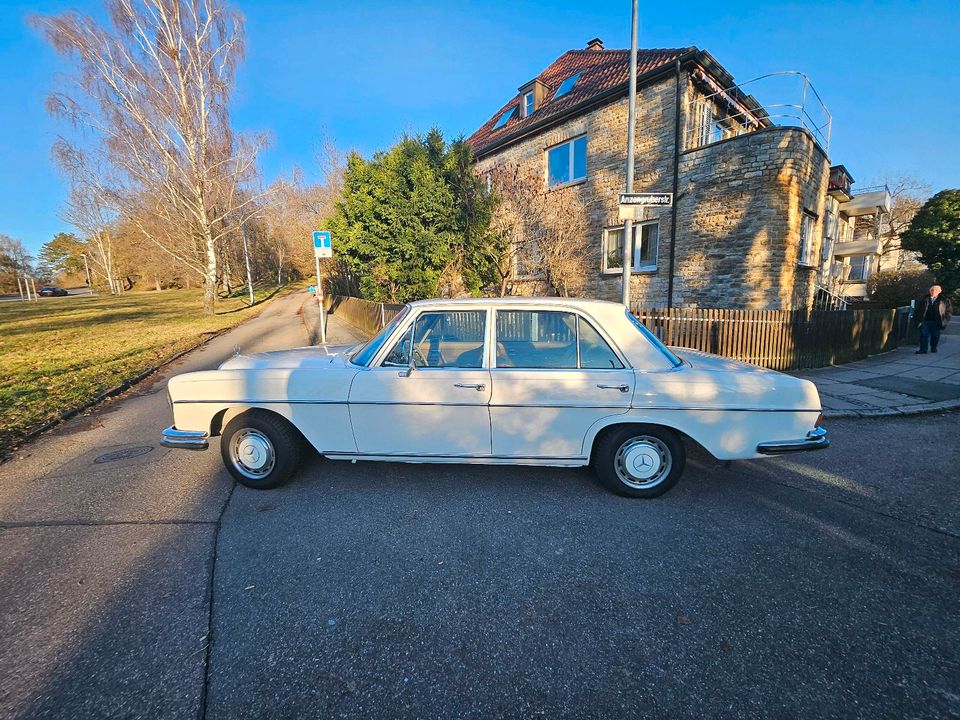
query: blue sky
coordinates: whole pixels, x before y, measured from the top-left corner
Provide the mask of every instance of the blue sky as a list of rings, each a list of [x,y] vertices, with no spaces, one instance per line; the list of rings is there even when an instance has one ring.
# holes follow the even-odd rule
[[[310,171],[324,131],[342,146],[368,154],[390,145],[404,131],[423,131],[436,124],[449,136],[471,133],[526,82],[567,49],[583,47],[588,39],[599,35],[609,48],[629,46],[629,1],[596,0],[424,2],[311,2],[238,0],[234,4],[247,16],[247,59],[239,75],[234,117],[239,128],[268,131],[274,142],[261,163],[268,179],[296,164]],[[861,186],[904,174],[917,177],[935,190],[960,186],[960,67],[954,54],[960,42],[960,4],[955,0],[926,0],[922,2],[817,2],[732,4],[691,0],[683,4],[641,2],[641,47],[699,47],[709,50],[740,82],[779,69],[807,72],[834,117],[831,161],[844,163]],[[24,19],[31,12],[56,12],[69,8],[99,13],[100,3],[82,0],[25,3],[0,1],[0,231],[22,239],[34,250],[67,225],[58,218],[66,190],[50,160],[49,146],[62,127],[45,115],[43,100],[63,66]],[[758,99],[770,101],[757,86]]]

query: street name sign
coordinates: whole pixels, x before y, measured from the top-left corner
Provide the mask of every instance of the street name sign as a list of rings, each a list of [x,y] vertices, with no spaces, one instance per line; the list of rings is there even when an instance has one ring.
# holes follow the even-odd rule
[[[619,217],[620,221],[631,220],[643,220],[643,212],[646,207],[671,207],[673,203],[673,193],[648,193],[620,193],[619,198]]]
[[[331,234],[329,231],[314,231],[313,235],[314,253],[316,258],[330,258],[333,256]]]

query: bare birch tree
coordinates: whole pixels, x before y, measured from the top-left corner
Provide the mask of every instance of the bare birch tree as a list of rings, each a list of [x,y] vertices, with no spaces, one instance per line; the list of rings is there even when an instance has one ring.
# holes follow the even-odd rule
[[[244,185],[255,175],[258,151],[266,144],[265,136],[240,136],[231,129],[229,107],[236,69],[244,53],[243,20],[239,14],[217,0],[105,0],[110,26],[75,12],[32,18],[58,52],[76,64],[70,89],[49,96],[48,111],[91,133],[97,142],[82,146],[61,138],[58,155],[80,169],[96,166],[91,157],[103,158],[115,171],[109,184],[86,176],[99,195],[163,250],[204,279],[204,310],[212,314],[216,298],[218,244],[258,209],[259,193],[244,192]]]

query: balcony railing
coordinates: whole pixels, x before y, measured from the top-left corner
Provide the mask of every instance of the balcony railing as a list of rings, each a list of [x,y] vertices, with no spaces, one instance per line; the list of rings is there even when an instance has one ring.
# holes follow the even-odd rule
[[[770,73],[726,88],[721,87],[708,75],[695,77],[708,92],[704,95],[697,95],[687,106],[687,148],[694,148],[731,137],[754,132],[764,127],[777,126],[803,127],[810,133],[825,152],[829,153],[833,117],[806,74],[793,70]],[[725,111],[719,116],[710,115],[710,127],[705,127],[704,117],[697,113],[706,101]],[[761,92],[769,101],[761,103],[753,94],[746,93],[743,88],[749,88],[750,93]]]

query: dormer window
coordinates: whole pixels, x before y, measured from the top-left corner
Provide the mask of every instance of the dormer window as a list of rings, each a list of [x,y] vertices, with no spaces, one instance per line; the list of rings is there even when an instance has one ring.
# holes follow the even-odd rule
[[[579,72],[566,78],[560,85],[554,97],[558,98],[569,93],[574,87],[581,74]]]
[[[501,128],[506,125],[516,112],[518,106],[511,106],[504,111],[495,124],[493,129],[496,130]]]
[[[533,114],[535,107],[534,91],[530,91],[523,95],[523,116],[528,117]]]

